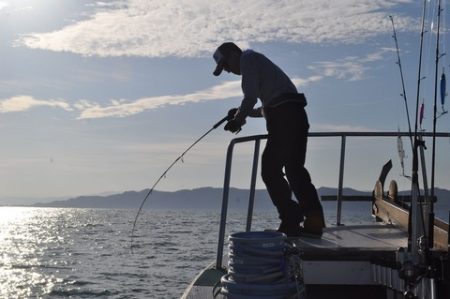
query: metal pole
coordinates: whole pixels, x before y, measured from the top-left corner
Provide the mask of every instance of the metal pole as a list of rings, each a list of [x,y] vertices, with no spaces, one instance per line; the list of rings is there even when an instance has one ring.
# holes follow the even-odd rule
[[[345,157],[346,137],[347,136],[343,135],[341,137],[341,154],[340,158],[339,179],[338,191],[337,202],[337,226],[341,225],[341,215],[342,201],[343,185],[344,167]]]
[[[256,139],[255,142],[253,161],[252,170],[251,182],[249,200],[247,219],[246,227],[246,231],[249,232],[251,229],[253,210],[254,204],[255,190],[257,173],[259,157],[260,139]]]
[[[221,216],[219,234],[218,246],[216,262],[216,269],[222,269],[222,264],[223,252],[225,232],[227,214],[229,191],[231,173],[232,159],[232,155],[234,144],[233,139],[229,145],[227,152],[226,164],[225,171],[223,193]]]

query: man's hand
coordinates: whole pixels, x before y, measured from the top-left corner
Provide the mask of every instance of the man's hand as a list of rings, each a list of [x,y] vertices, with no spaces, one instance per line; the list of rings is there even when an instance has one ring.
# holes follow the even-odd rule
[[[228,121],[224,128],[225,131],[229,131],[233,133],[238,133],[240,131],[243,124],[242,124],[238,121],[235,119],[231,119],[233,120]]]
[[[230,109],[227,116],[227,120],[229,121],[233,119],[234,119],[235,116],[238,110],[238,108],[234,108]]]

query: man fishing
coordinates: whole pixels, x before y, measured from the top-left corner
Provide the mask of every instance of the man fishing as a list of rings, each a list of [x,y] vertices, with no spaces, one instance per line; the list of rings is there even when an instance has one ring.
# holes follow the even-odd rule
[[[265,117],[268,134],[268,139],[262,157],[262,177],[273,203],[277,209],[281,221],[278,231],[285,233],[289,237],[304,236],[321,237],[325,224],[323,210],[316,189],[307,170],[304,166],[305,162],[309,124],[305,110],[306,100],[304,94],[298,93],[296,87],[285,73],[276,65],[265,56],[250,49],[243,51],[232,42],[226,42],[217,48],[213,56],[217,64],[213,74],[218,77],[223,70],[242,76],[241,84],[244,97],[239,108],[234,108],[229,111],[230,119],[224,129],[234,133],[239,132],[245,123],[246,117]],[[262,103],[261,107],[254,108],[259,98]],[[292,191],[298,202],[291,199]]]

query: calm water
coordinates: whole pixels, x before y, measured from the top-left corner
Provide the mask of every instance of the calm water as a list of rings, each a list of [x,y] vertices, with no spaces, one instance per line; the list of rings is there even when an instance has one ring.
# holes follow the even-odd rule
[[[5,207],[0,209],[0,298],[179,298],[188,284],[197,273],[215,259],[216,255],[219,220],[219,211],[145,211],[141,214],[133,243],[133,253],[130,249],[130,233],[136,210],[124,210],[22,208]],[[351,203],[351,209],[344,209],[343,223],[353,223],[370,221],[370,203]],[[273,211],[255,212],[252,230],[276,228],[278,222]],[[231,211],[228,218],[228,234],[245,230],[245,212]],[[325,203],[327,222],[332,224],[335,220],[334,203]]]

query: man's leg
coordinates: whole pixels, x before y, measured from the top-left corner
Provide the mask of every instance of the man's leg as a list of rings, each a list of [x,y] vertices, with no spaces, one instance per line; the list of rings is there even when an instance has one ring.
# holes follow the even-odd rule
[[[297,113],[299,114],[295,119],[305,121],[299,121],[296,125],[291,127],[295,130],[289,132],[296,137],[295,138],[285,167],[286,172],[286,176],[293,191],[299,203],[300,208],[303,212],[306,218],[304,223],[304,227],[312,231],[320,233],[325,224],[322,205],[321,205],[317,191],[313,184],[308,170],[304,166],[306,157],[307,143],[308,126],[306,114],[303,109]]]
[[[291,190],[289,185],[285,178],[282,170],[285,163],[284,158],[286,155],[285,151],[286,147],[283,143],[283,139],[278,135],[272,136],[270,133],[262,157],[262,170],[261,175],[272,201],[277,209],[281,222],[279,230],[290,236],[298,235],[301,216],[299,206],[296,202],[291,199]]]
[[[321,234],[322,230],[325,227],[325,223],[322,205],[321,205],[317,191],[314,185],[312,184],[310,176],[306,168],[302,166],[298,167],[293,177],[292,173],[287,170],[291,168],[286,168],[287,176],[296,197],[299,201],[299,205],[305,216],[304,224],[303,225],[305,229],[318,234]]]

